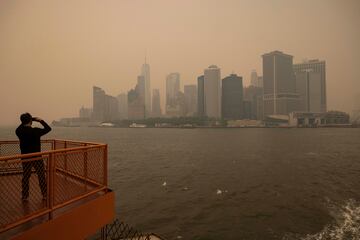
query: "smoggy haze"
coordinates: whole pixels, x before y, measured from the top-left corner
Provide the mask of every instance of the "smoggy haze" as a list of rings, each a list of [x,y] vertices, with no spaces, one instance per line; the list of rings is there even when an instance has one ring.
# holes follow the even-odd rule
[[[294,56],[294,63],[300,62],[304,59],[316,58],[326,60],[328,109],[335,109],[350,112],[355,104],[355,96],[360,94],[360,0],[297,0],[181,0],[177,1],[161,0],[94,1],[90,0],[61,1],[34,0],[30,1],[1,0],[0,5],[0,96],[1,112],[0,125],[18,124],[18,114],[28,111],[49,121],[62,117],[77,116],[80,106],[92,106],[92,86],[97,85],[113,96],[126,91],[135,86],[146,49],[151,70],[151,88],[160,88],[162,100],[164,102],[165,77],[168,73],[176,71],[181,73],[181,85],[196,83],[196,77],[202,73],[204,68],[212,64],[219,65],[223,78],[233,71],[244,78],[245,85],[249,84],[250,71],[255,68],[261,76],[262,72],[261,54],[275,50],[279,50]]]

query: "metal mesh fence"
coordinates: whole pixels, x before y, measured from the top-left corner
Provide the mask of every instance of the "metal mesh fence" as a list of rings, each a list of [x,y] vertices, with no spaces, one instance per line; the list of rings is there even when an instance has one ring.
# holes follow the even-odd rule
[[[92,191],[97,188],[105,185],[104,179],[105,173],[105,168],[104,161],[100,161],[104,158],[104,148],[92,148],[86,150],[55,154],[54,157],[55,168],[54,183],[54,189],[56,198],[54,200],[54,204],[59,204]]]
[[[19,143],[14,141],[0,142],[1,155],[0,156],[0,232],[11,227],[24,220],[31,219],[54,210],[79,199],[87,194],[95,193],[106,188],[107,183],[106,176],[107,166],[106,149],[106,145],[100,145],[69,141],[46,140],[42,142],[42,152],[24,155],[19,155]]]
[[[62,149],[66,148],[66,142],[64,141],[60,141],[56,140],[55,142],[54,140],[54,150]]]
[[[105,148],[101,148],[103,149],[90,149],[87,153],[87,177],[92,180],[99,183],[99,184],[106,185],[105,172],[102,170],[106,168],[105,163],[104,161],[98,161],[98,159],[100,159],[104,158],[105,150],[106,152]]]
[[[0,157],[16,155],[21,154],[19,142],[17,141],[3,141],[1,142],[0,143]],[[44,151],[48,151],[53,150],[53,145],[55,141],[53,140],[43,140],[45,141],[41,141],[41,150]]]
[[[20,148],[18,142],[12,141],[7,141],[9,142],[5,142],[1,144],[0,145],[0,157],[5,156],[16,155],[21,153],[20,150]]]
[[[24,159],[18,158],[7,161],[0,161],[0,168],[1,169],[0,176],[0,228],[17,221],[24,217],[31,215],[41,210],[45,210],[47,207],[47,188],[48,178],[47,169],[49,157],[45,155],[45,156],[38,155],[31,158]]]
[[[160,238],[152,234],[146,234],[139,232],[125,223],[121,222],[117,219],[112,223],[107,225],[106,228],[105,239],[110,240],[122,240],[126,239],[137,240],[145,240],[158,239],[160,240]]]

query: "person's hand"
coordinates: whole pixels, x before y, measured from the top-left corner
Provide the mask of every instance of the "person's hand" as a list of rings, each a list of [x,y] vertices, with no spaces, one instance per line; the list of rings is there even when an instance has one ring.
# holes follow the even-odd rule
[[[42,119],[38,117],[34,117],[33,120],[34,121],[39,122],[44,121]]]

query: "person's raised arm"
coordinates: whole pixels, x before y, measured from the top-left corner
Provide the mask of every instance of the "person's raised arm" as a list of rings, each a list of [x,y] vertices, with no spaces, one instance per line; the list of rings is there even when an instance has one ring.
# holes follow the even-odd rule
[[[41,136],[46,134],[51,131],[51,128],[43,119],[36,117],[32,119],[34,120],[33,121],[39,122],[44,128],[36,128],[38,132],[40,135]]]

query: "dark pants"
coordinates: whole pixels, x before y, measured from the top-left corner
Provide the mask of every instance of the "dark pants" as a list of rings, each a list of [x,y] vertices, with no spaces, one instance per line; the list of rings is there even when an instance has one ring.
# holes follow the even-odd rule
[[[39,184],[43,197],[46,197],[47,191],[47,184],[45,176],[45,172],[43,160],[34,160],[36,161],[32,161],[24,162],[22,164],[23,171],[22,186],[22,198],[24,199],[28,198],[29,194],[29,180],[31,176],[32,172],[32,170],[33,166],[38,177],[38,180]],[[30,159],[25,159],[28,160]]]

